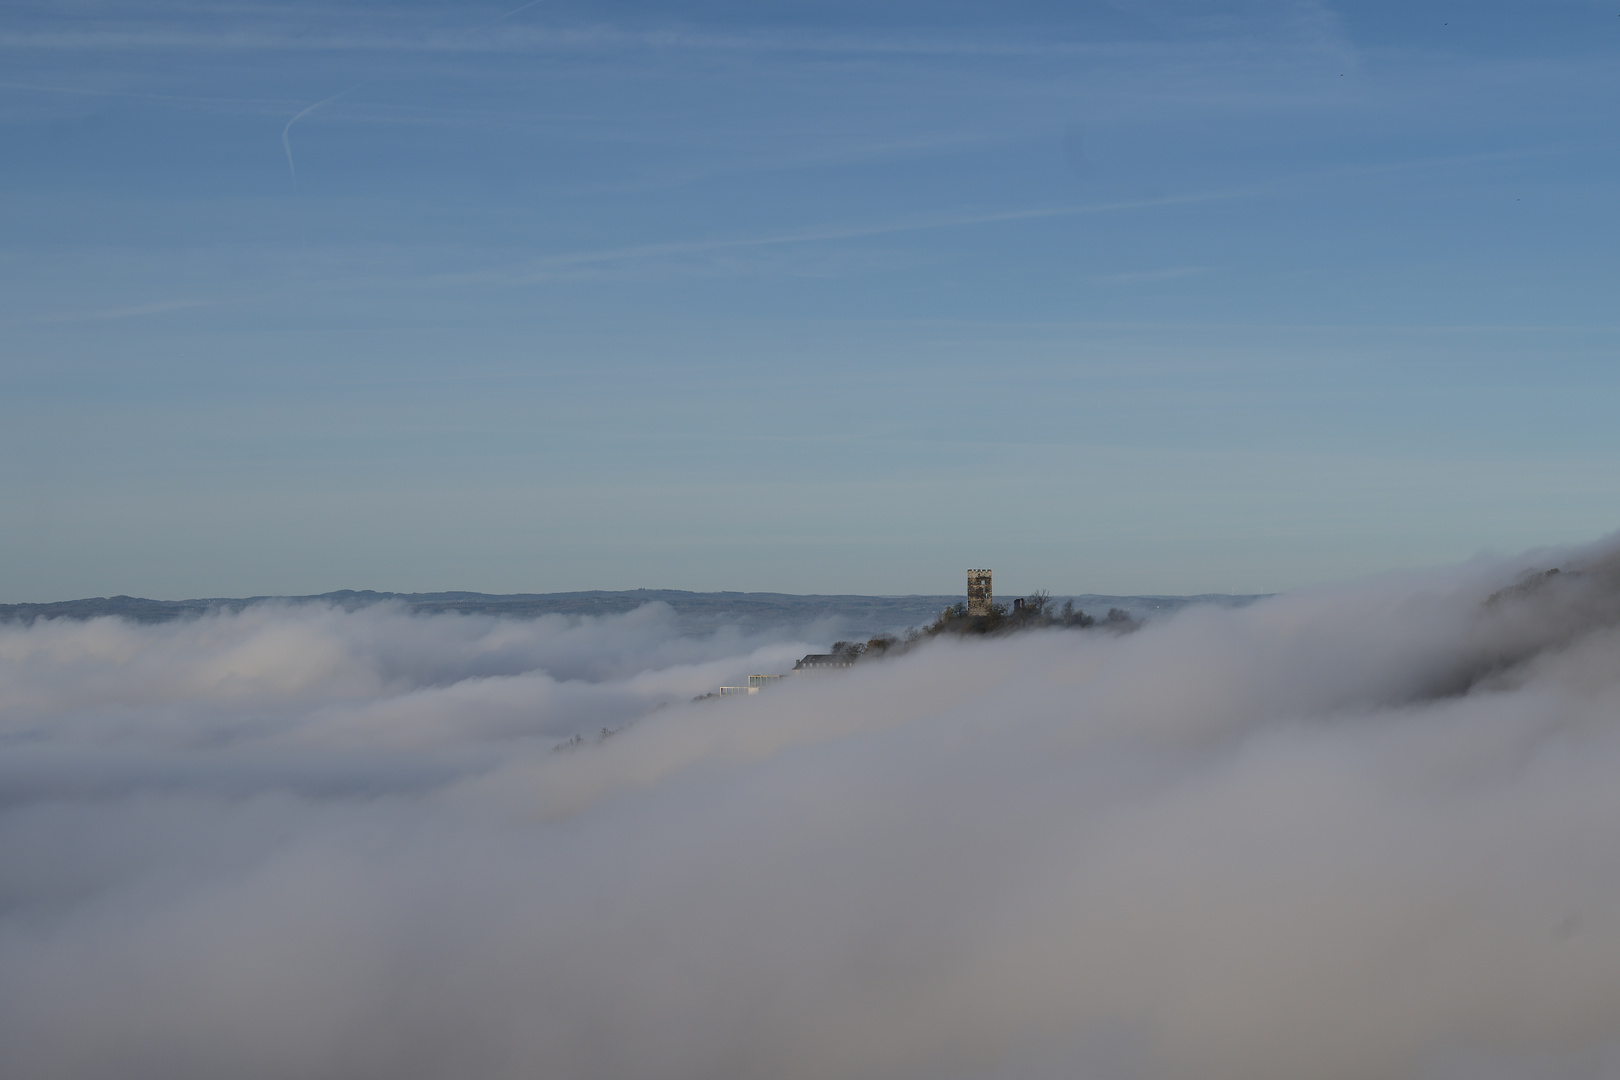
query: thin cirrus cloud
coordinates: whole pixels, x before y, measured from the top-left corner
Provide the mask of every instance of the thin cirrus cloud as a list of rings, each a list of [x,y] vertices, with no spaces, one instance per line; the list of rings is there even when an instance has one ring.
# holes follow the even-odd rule
[[[1095,275],[1087,279],[1093,283],[1126,285],[1135,284],[1148,284],[1210,273],[1215,268],[1207,266],[1187,266],[1141,271],[1131,271],[1102,275]]]
[[[1068,631],[986,642],[936,642],[904,657],[753,697],[687,703],[692,693],[755,669],[782,670],[804,642],[766,633],[684,638],[657,606],[614,618],[533,622],[271,605],[153,628],[102,620],[0,627],[0,847],[0,1061],[11,1076],[127,1076],[131,1061],[163,1077],[745,1077],[1097,1076],[1252,1080],[1613,1075],[1620,1053],[1620,874],[1608,854],[1620,819],[1620,677],[1620,547],[1609,545],[1391,577],[1274,598],[1241,610],[1194,609],[1126,636]]]
[[[86,312],[16,318],[0,324],[19,328],[102,323],[151,317],[207,306],[209,302],[201,299],[186,298],[105,308]]]
[[[338,32],[312,32],[264,26],[241,30],[160,29],[119,27],[85,30],[0,31],[0,49],[51,51],[213,51],[522,53],[529,52],[619,51],[625,49],[754,53],[786,53],[917,56],[1100,58],[1171,52],[1209,53],[1208,47],[1189,47],[1157,42],[1022,39],[1012,34],[997,38],[873,32],[859,35],[805,31],[789,33],[765,31],[707,32],[684,28],[596,25],[584,26],[483,24],[460,29],[413,32],[394,20],[378,20]],[[1320,44],[1342,47],[1336,38],[1324,37]]]
[[[628,262],[746,248],[786,246],[1025,221],[1074,217],[1147,208],[1202,203],[1243,198],[1248,192],[1233,191],[1181,195],[1089,205],[946,214],[930,218],[817,228],[762,236],[674,242],[562,254],[546,257],[535,263],[537,279],[549,270],[564,270],[582,266]],[[1190,270],[1167,275],[1181,277]]]

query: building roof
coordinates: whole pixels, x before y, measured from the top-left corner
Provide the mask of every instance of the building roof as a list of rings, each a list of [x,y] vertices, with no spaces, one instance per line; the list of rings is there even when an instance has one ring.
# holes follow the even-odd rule
[[[836,654],[808,654],[795,664],[794,670],[809,668],[836,667],[848,667],[853,665],[852,659]]]

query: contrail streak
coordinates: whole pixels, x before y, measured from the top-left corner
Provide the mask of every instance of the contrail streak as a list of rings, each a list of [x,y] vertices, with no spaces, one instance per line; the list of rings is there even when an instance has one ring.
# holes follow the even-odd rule
[[[297,185],[295,164],[290,145],[289,133],[292,126],[305,116],[358,88],[361,84],[357,84],[326,98],[307,107],[292,117],[284,127],[281,138],[295,189]]]
[[[529,2],[523,4],[501,15],[496,21],[500,21],[509,18],[518,13],[544,1],[542,0],[529,0]]]
[[[289,130],[302,118],[345,95],[366,84],[362,83],[350,87],[305,108],[289,119],[282,131],[281,138],[294,188],[297,188],[296,169],[290,143]],[[544,1],[542,0],[530,0],[473,29],[473,33],[503,21]]]
[[[521,12],[544,1],[542,0],[527,0],[529,1],[504,13],[471,27],[466,33],[475,34],[504,21]]]
[[[307,107],[293,116],[284,127],[281,138],[295,190],[297,186],[296,171],[289,136],[291,127],[304,117],[360,87],[363,83],[348,88]],[[544,1],[542,0],[530,0],[506,12],[487,22],[474,27],[472,32],[476,32],[503,21]]]

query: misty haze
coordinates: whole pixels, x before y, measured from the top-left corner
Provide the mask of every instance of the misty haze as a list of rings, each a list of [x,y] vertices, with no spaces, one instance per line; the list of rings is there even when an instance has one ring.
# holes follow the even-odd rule
[[[736,699],[690,700],[717,684],[787,667],[822,641],[767,627],[681,632],[666,603],[603,616],[420,614],[398,604],[269,603],[145,625],[112,616],[0,624],[0,1044],[9,1075],[36,1077],[1085,1077],[1292,1078],[1600,1076],[1620,1068],[1620,786],[1620,547],[1608,545],[1299,592],[1232,608],[1195,604],[1124,633],[1055,628],[1001,637],[937,636],[902,654]]]

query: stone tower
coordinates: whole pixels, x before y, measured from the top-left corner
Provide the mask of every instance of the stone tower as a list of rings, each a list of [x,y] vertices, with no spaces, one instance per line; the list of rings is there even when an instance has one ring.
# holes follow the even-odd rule
[[[993,599],[990,569],[969,569],[967,573],[967,596],[966,613],[971,616],[986,616],[990,614]]]

